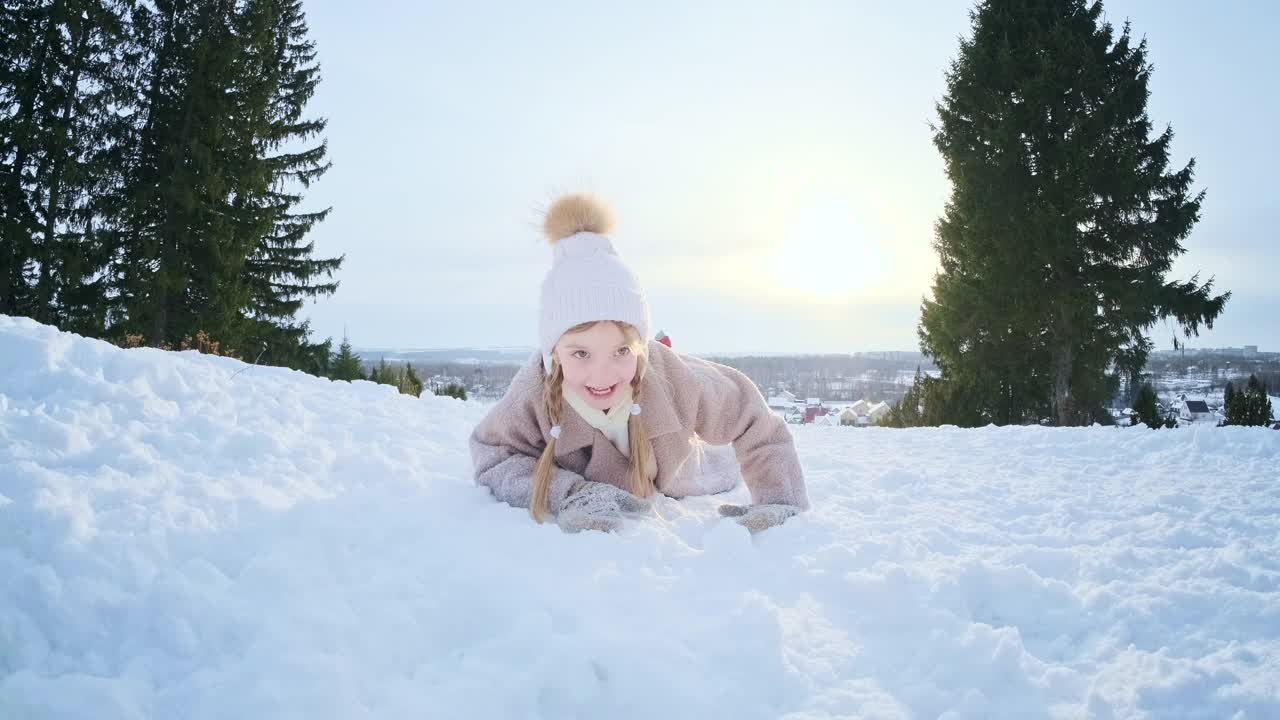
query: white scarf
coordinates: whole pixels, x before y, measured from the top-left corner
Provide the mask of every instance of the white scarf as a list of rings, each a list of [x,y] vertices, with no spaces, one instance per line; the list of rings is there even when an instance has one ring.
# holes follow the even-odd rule
[[[577,393],[566,386],[562,387],[563,396],[573,410],[591,426],[601,431],[618,449],[624,456],[629,458],[629,440],[628,423],[633,403],[632,391],[628,384],[619,388],[615,404],[607,413],[592,407]]]

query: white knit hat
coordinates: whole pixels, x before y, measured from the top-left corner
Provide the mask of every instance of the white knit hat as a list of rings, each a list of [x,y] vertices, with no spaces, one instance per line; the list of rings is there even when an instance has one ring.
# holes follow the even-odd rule
[[[648,303],[636,277],[617,254],[607,234],[612,230],[612,221],[608,209],[596,198],[582,194],[572,194],[560,198],[548,209],[544,223],[544,233],[553,246],[552,266],[543,281],[541,293],[539,340],[545,366],[549,369],[552,350],[562,334],[571,327],[588,321],[613,320],[625,322],[636,328],[642,341],[648,338],[650,319]]]

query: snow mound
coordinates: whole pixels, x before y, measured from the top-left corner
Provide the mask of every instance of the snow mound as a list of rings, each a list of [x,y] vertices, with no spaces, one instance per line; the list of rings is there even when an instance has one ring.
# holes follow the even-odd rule
[[[486,407],[445,398],[410,398],[382,385],[341,383],[189,352],[127,351],[18,318],[0,318],[0,718],[598,718],[981,718],[1262,718],[1280,716],[1280,433],[1257,428],[1196,428],[1179,431],[1017,428],[903,430],[805,427],[794,430],[815,509],[757,537],[716,515],[716,504],[747,499],[741,488],[717,497],[658,501],[654,514],[614,534],[566,535],[500,503],[472,484],[465,438]]]

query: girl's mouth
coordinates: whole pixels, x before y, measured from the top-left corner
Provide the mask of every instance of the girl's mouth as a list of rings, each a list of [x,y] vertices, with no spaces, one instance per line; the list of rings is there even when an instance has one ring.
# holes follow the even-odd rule
[[[616,382],[615,384],[603,389],[599,389],[591,386],[585,386],[591,396],[599,398],[607,397],[613,393],[617,386]]]

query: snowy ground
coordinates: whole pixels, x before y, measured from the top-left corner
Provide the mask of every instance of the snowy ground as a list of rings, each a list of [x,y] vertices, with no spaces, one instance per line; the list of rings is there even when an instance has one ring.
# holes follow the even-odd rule
[[[794,427],[815,509],[755,538],[712,512],[722,497],[660,502],[654,515],[615,535],[565,535],[493,500],[470,482],[464,439],[484,408],[443,398],[411,399],[370,383],[343,384],[191,353],[122,350],[0,315],[0,718],[776,718],[1276,718],[1280,704],[1280,432],[1251,428],[1195,428],[1173,432],[1035,428],[910,430]]]

